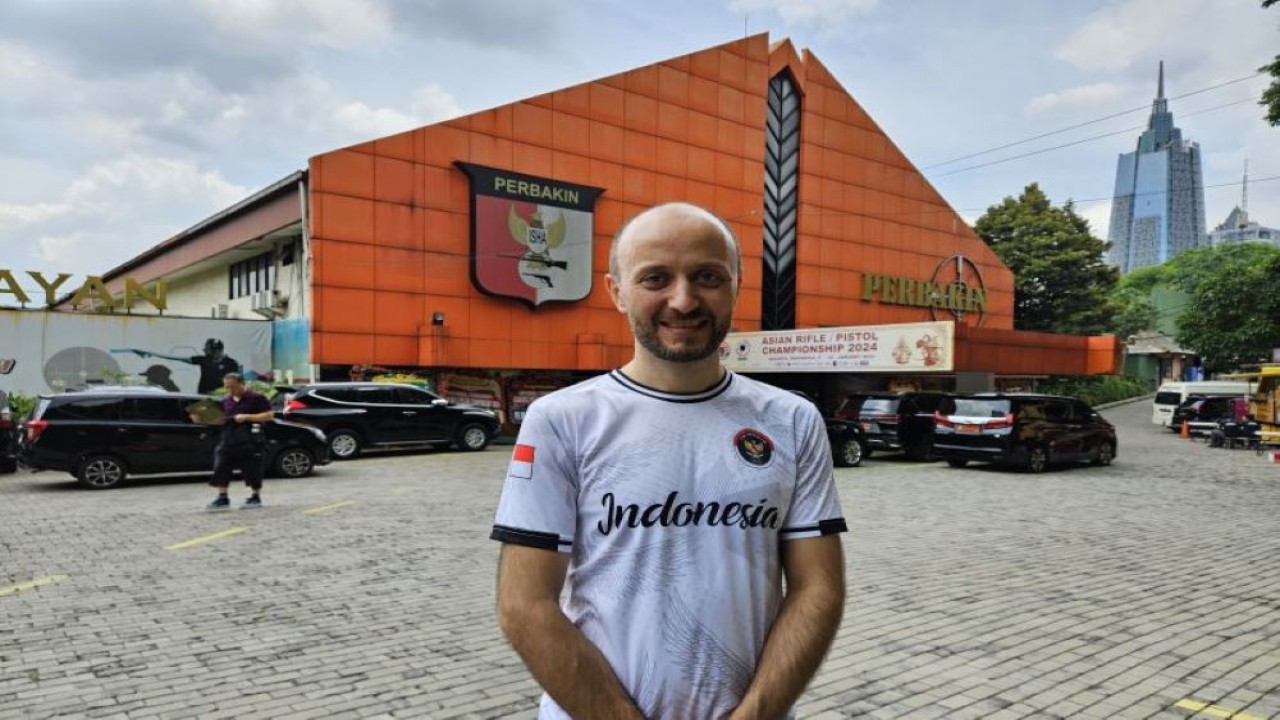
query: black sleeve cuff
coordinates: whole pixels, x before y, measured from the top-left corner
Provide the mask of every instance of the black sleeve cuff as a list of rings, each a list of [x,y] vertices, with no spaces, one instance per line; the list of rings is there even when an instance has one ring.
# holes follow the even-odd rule
[[[534,531],[502,525],[494,525],[489,538],[500,542],[556,551],[573,546],[571,541],[561,540],[558,534],[545,532]]]
[[[848,528],[845,519],[842,517],[819,521],[813,524],[783,528],[779,532],[780,535],[784,536],[795,534],[804,534],[816,532],[821,535],[827,535],[847,532]]]

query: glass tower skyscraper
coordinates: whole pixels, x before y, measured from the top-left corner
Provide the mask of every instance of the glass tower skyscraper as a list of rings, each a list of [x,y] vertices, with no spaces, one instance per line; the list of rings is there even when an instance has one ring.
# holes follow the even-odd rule
[[[1123,274],[1140,267],[1161,264],[1183,251],[1201,245],[1207,236],[1200,150],[1197,144],[1184,140],[1180,129],[1175,126],[1164,95],[1163,62],[1159,68],[1157,97],[1154,101],[1147,129],[1140,136],[1135,151],[1119,155],[1108,239],[1112,244],[1110,260]]]

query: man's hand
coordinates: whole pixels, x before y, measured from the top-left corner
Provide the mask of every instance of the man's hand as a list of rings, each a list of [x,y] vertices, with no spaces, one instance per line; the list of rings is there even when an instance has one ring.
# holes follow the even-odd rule
[[[568,554],[504,543],[499,564],[498,593],[498,618],[501,629],[530,670],[536,680],[558,705],[572,717],[606,720],[645,720],[622,686],[606,658],[560,610],[559,598],[569,563]]]
[[[742,701],[730,716],[730,720],[770,720],[783,717],[799,697],[819,667],[840,625],[845,597],[844,562],[840,534],[782,542],[782,558],[787,590],[781,609],[770,631],[750,685]]]

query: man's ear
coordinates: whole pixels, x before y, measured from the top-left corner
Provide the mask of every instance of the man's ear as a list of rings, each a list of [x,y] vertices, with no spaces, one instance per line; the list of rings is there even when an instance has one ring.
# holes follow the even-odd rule
[[[626,305],[622,295],[621,288],[619,284],[611,274],[606,274],[605,279],[608,292],[615,306],[620,313],[626,313]]]

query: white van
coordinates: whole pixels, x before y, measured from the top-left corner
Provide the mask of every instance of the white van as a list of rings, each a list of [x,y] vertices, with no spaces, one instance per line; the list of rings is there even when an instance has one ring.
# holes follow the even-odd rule
[[[1251,384],[1247,381],[1198,381],[1194,382],[1167,382],[1160,385],[1154,398],[1152,423],[1169,427],[1174,409],[1191,395],[1216,396],[1244,396],[1251,392]]]

